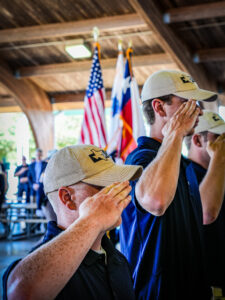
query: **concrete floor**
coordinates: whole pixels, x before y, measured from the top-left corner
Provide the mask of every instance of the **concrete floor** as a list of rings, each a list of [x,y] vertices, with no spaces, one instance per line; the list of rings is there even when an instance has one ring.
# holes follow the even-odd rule
[[[17,259],[25,256],[31,249],[33,247],[43,238],[41,236],[37,236],[29,239],[17,240],[10,241],[5,239],[0,239],[0,281],[1,279],[0,286],[0,299],[2,299],[2,276],[8,265],[12,262]],[[0,227],[0,236],[2,232],[2,230],[1,225]]]

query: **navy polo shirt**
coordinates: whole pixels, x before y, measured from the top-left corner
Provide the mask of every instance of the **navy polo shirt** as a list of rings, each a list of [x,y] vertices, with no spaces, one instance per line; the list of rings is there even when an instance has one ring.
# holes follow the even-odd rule
[[[138,299],[156,299],[177,300],[210,299],[210,290],[204,277],[205,275],[202,244],[202,211],[197,181],[191,168],[187,168],[188,162],[182,156],[180,167],[180,171],[176,193],[174,199],[166,211],[163,216],[157,217],[146,211],[139,205],[135,196],[135,186],[137,181],[131,182],[132,188],[132,201],[122,214],[122,222],[120,232],[121,251],[127,258],[131,266],[133,274],[135,292]],[[138,140],[138,146],[128,157],[126,163],[128,164],[141,165],[145,168],[156,156],[159,148],[161,144],[156,140],[146,137],[140,137]]]
[[[94,299],[98,300],[102,299],[114,299],[123,300],[127,299],[131,300],[135,299],[133,288],[132,276],[129,267],[128,263],[124,256],[116,249],[108,238],[104,235],[102,242],[102,246],[107,255],[107,265],[105,262],[105,254],[98,254],[97,252],[90,250],[75,273],[56,298],[61,300],[63,299],[67,300],[72,299]],[[57,228],[56,222],[52,221],[48,223],[47,232],[42,243],[38,246],[35,249],[47,242],[62,232],[61,228]],[[7,299],[6,294],[6,285],[8,276],[13,267],[17,264],[14,262],[6,271],[3,277],[3,300]]]
[[[216,220],[212,223],[208,225],[203,225],[204,239],[204,247],[206,255],[207,260],[207,274],[209,278],[210,284],[213,286],[222,286],[225,290],[225,197],[219,214]],[[199,184],[200,184],[205,175],[207,170],[195,162],[190,162],[193,168],[197,177]]]
[[[20,179],[26,177],[28,177],[28,169],[20,175],[17,177]],[[29,165],[25,165],[25,166],[24,165],[20,165],[19,167],[18,165],[14,173],[14,174],[21,170],[23,167],[26,167],[29,168]],[[20,184],[20,181],[18,181],[18,184]],[[29,182],[25,183],[28,184],[28,183]]]

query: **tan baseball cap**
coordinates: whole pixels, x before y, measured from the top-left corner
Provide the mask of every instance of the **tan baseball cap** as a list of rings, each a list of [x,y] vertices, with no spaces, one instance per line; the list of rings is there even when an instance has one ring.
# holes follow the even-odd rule
[[[194,99],[200,101],[215,101],[217,98],[217,94],[213,92],[206,90],[200,89],[195,81],[191,77],[190,75],[184,72],[179,71],[175,70],[161,70],[154,73],[150,76],[148,78],[145,82],[142,91],[141,96],[142,102],[159,97],[167,95],[172,94],[185,99]]]
[[[195,133],[199,133],[201,132],[208,131],[219,135],[225,133],[225,122],[220,115],[212,111],[207,110],[203,110],[203,115],[199,117],[199,121],[197,126],[195,129]]]
[[[142,166],[122,165],[116,165],[106,152],[100,148],[92,145],[72,145],[64,148],[55,153],[49,161],[44,174],[44,190],[46,194],[56,190],[63,186],[68,186],[76,183],[80,181],[94,185],[101,186],[103,187],[111,184],[115,182],[120,182],[128,180],[134,180],[140,177],[142,170]]]

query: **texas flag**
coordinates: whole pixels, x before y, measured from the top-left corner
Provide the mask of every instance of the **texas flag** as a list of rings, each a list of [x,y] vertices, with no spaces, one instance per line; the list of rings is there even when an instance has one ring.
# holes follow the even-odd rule
[[[120,112],[120,118],[122,122],[122,127],[120,139],[117,150],[117,156],[122,158],[124,162],[129,153],[135,149],[137,145],[137,138],[142,135],[145,135],[145,129],[143,117],[140,107],[140,101],[139,92],[136,80],[132,75],[131,58],[132,49],[128,47],[127,53],[127,57],[125,65],[125,69],[123,83],[122,96]]]
[[[108,154],[114,157],[115,159],[115,153],[117,149],[120,138],[122,127],[122,123],[120,119],[120,114],[122,95],[123,82],[124,70],[124,58],[122,50],[120,50],[118,54],[118,56],[116,68],[116,74],[114,80],[111,97],[112,103],[111,115],[110,124],[109,137],[108,141],[107,150]]]

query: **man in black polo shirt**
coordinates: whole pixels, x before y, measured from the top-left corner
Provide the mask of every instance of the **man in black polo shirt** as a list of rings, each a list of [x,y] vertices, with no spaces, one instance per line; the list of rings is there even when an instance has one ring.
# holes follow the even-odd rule
[[[84,145],[66,147],[54,154],[48,163],[44,176],[44,188],[57,216],[57,224],[52,221],[48,224],[48,229],[42,244],[21,261],[13,263],[4,276],[4,298],[13,299],[119,299],[134,299],[134,293],[132,287],[132,279],[126,259],[111,243],[105,235],[106,231],[120,224],[122,210],[127,206],[130,200],[129,193],[131,189],[127,180],[135,179],[139,177],[142,171],[141,166],[117,166],[102,149],[94,146]]]
[[[203,111],[203,116],[199,117],[199,125],[195,128],[195,132],[192,136],[184,138],[188,149],[188,157],[191,161],[191,164],[194,169],[199,185],[205,176],[208,169],[212,169],[211,156],[212,154],[218,156],[218,162],[214,171],[206,184],[208,188],[208,193],[210,193],[212,187],[216,182],[217,189],[217,193],[214,201],[216,205],[217,201],[221,204],[221,199],[224,199],[225,188],[225,122],[217,113],[207,110]],[[207,274],[211,286],[222,288],[224,296],[225,294],[225,202],[223,202],[219,215],[215,221],[211,224],[203,226],[204,240],[204,250],[206,254],[207,262]],[[209,150],[208,144],[212,144],[218,149],[212,153]]]

